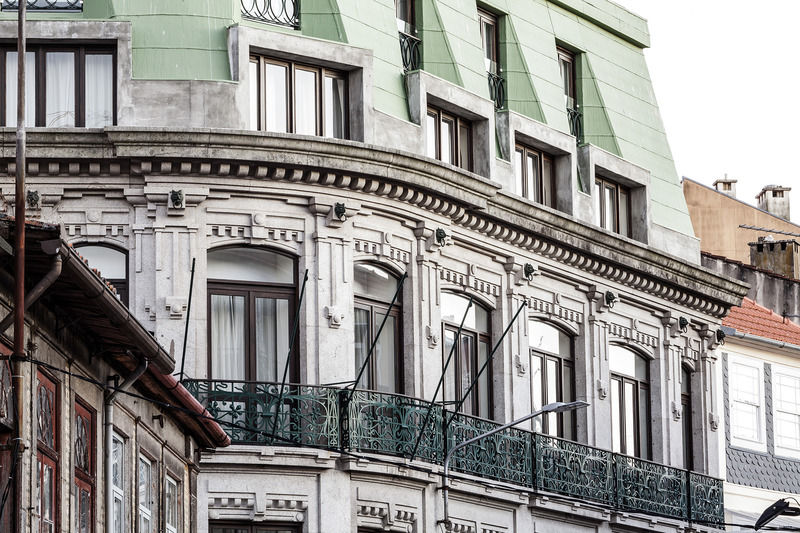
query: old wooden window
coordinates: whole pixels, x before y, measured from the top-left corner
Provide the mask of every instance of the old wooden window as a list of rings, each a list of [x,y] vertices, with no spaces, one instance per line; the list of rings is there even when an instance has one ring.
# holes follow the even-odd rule
[[[74,474],[75,520],[75,531],[79,533],[89,533],[93,531],[94,517],[95,451],[94,433],[95,429],[95,414],[81,399],[76,399],[74,407],[74,427],[73,450],[75,470]]]
[[[346,73],[324,68],[260,56],[251,56],[249,69],[250,85],[250,115],[251,128],[266,131],[331,137],[345,139],[348,135],[348,106]]]
[[[538,320],[530,320],[529,327],[530,366],[532,407],[535,411],[547,404],[554,402],[570,402],[575,400],[573,342],[572,338],[559,328]],[[550,413],[533,422],[540,426],[542,433],[573,440],[576,434],[575,425],[575,417],[572,411],[562,413]]]
[[[516,144],[514,164],[517,183],[517,190],[520,195],[535,202],[555,208],[556,202],[555,169],[553,158],[545,153],[522,144]]]
[[[157,529],[157,517],[155,511],[155,499],[154,482],[157,478],[153,475],[157,470],[156,463],[147,456],[140,453],[138,460],[138,524],[139,528],[138,533],[155,533]]]
[[[383,268],[368,263],[359,263],[354,266],[354,298],[355,368],[358,373],[375,339],[384,316],[388,314],[380,336],[376,343],[364,374],[361,379],[359,386],[367,389],[393,393],[402,392],[402,354],[401,323],[402,311],[400,294],[392,306],[392,301],[398,286],[398,278]]]
[[[165,475],[164,498],[164,520],[166,533],[180,533],[181,529],[182,515],[181,499],[180,484],[175,477],[168,474]]]
[[[484,10],[478,9],[478,17],[480,26],[481,42],[484,55],[485,65],[487,72],[494,74],[499,74],[499,69],[498,65],[499,59],[499,51],[498,22],[496,16]]]
[[[442,293],[440,298],[441,302],[441,317],[443,325],[443,365],[455,344],[453,358],[447,370],[446,379],[451,385],[446,388],[455,395],[445,400],[458,401],[464,397],[477,374],[488,358],[490,337],[490,313],[486,308],[474,302],[467,315],[460,335],[457,339],[458,329],[467,308],[468,299],[461,295],[450,293]],[[491,366],[487,366],[486,370],[481,374],[475,386],[467,396],[461,412],[490,419],[492,415],[491,392]]]
[[[561,47],[557,47],[557,52],[564,96],[566,109],[573,110],[577,109],[576,94],[575,54]]]
[[[37,460],[38,468],[37,475],[38,499],[37,506],[39,517],[39,532],[44,533],[55,533],[59,512],[58,496],[59,478],[59,426],[58,422],[60,418],[58,396],[58,387],[56,381],[45,374],[40,369],[37,373],[37,391],[36,395],[37,417]]]
[[[112,450],[111,454],[112,468],[112,489],[113,510],[112,508],[113,522],[112,528],[113,533],[123,533],[128,530],[126,528],[125,495],[127,486],[126,481],[125,440],[115,432],[112,435]]]
[[[596,178],[595,182],[594,199],[595,223],[605,229],[630,237],[631,233],[631,194],[629,189],[612,181],[602,178]]]
[[[30,45],[27,52],[26,87],[26,125],[48,127],[104,127],[116,123],[115,50],[110,46],[74,46],[54,45]],[[15,126],[17,114],[17,51],[6,48],[0,54],[0,81],[4,95],[0,100],[0,114],[4,126]]]
[[[681,415],[683,434],[683,468],[690,470],[694,469],[693,452],[693,425],[692,421],[691,390],[691,373],[687,368],[682,368],[681,377]]]

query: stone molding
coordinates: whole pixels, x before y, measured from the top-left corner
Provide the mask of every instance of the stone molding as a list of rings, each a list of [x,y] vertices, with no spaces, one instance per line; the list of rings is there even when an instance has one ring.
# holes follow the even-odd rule
[[[246,178],[248,190],[253,188],[253,180],[286,181],[304,185],[333,187],[372,194],[403,202],[450,219],[451,223],[585,272],[720,319],[746,292],[746,286],[652,249],[610,235],[565,215],[536,209],[504,193],[498,193],[499,185],[470,173],[439,165],[415,156],[354,142],[225,130],[180,130],[114,127],[100,132],[45,131],[29,133],[29,173],[32,182],[51,177],[105,176],[122,175],[127,167],[133,177],[150,175],[207,177],[230,179],[215,182],[215,188],[241,188]],[[13,132],[3,131],[0,143],[0,183],[14,177]]]

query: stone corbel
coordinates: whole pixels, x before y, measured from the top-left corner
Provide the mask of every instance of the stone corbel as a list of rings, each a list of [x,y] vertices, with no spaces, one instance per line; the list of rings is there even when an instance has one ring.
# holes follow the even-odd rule
[[[671,404],[671,409],[673,417],[673,420],[678,421],[681,419],[682,415],[682,407],[674,401],[672,401]]]
[[[519,354],[514,355],[514,364],[517,371],[517,375],[521,377],[525,376],[527,372],[527,366],[522,361]]]
[[[344,320],[345,316],[344,312],[336,306],[326,306],[323,310],[324,317],[329,320],[329,327],[334,328],[339,328],[342,324]]]
[[[186,298],[179,296],[169,296],[165,298],[165,307],[169,314],[169,319],[181,319],[187,309]]]
[[[719,417],[716,413],[709,412],[708,415],[709,426],[712,432],[713,431],[717,431],[719,428],[719,424],[720,422]]]
[[[602,400],[607,398],[608,394],[608,388],[604,383],[602,380],[597,380],[597,385],[598,397]]]
[[[431,252],[439,250],[444,247],[452,244],[452,238],[448,228],[440,227],[436,227],[427,238],[425,247],[426,251]]]
[[[504,266],[506,271],[513,276],[513,282],[516,286],[520,286],[531,283],[535,277],[541,275],[537,264],[526,262],[522,264],[516,262],[513,257],[508,257]]]
[[[347,200],[341,202],[326,200],[319,201],[315,199],[310,202],[309,207],[312,213],[325,217],[325,225],[330,228],[341,228],[348,218],[355,216],[361,208],[360,203],[354,202]]]
[[[609,310],[619,301],[619,295],[608,289],[592,285],[586,293],[590,303],[590,307],[593,312],[589,314],[600,314]]]
[[[720,339],[719,329],[713,329],[707,324],[703,324],[700,328],[699,333],[702,340],[703,338],[703,345],[705,349],[701,351],[701,356],[704,360],[709,359],[716,362],[716,355],[714,352],[724,341],[724,337]]]
[[[425,326],[425,336],[428,341],[429,348],[435,348],[439,345],[440,339],[440,334],[438,329],[430,326]]]

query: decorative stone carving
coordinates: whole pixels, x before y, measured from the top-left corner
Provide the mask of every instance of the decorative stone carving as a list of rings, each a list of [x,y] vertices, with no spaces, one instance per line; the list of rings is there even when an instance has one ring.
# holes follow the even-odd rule
[[[583,313],[563,307],[557,303],[550,302],[534,297],[529,297],[528,302],[529,310],[544,314],[550,317],[556,317],[568,322],[576,324],[582,324],[583,320]],[[558,300],[558,296],[556,293],[553,300]]]
[[[514,364],[517,371],[517,375],[521,377],[525,376],[527,372],[527,366],[522,361],[519,354],[514,355]]]
[[[412,533],[416,532],[417,512],[415,508],[399,504],[359,501],[357,508],[357,518],[359,527],[374,528],[378,528],[384,531],[400,533]]]
[[[439,345],[440,339],[440,334],[438,329],[430,326],[425,326],[425,334],[427,341],[428,339],[428,344],[430,348],[435,348]]]
[[[181,319],[187,309],[186,297],[177,296],[169,296],[165,298],[165,308],[169,313],[169,319]]]
[[[345,316],[344,312],[337,306],[325,306],[323,310],[323,315],[329,322],[329,327],[334,328],[339,328],[342,324],[344,320]]]
[[[708,415],[710,429],[713,431],[717,431],[719,429],[719,425],[720,421],[718,415],[710,412]]]
[[[607,398],[608,394],[608,389],[606,385],[604,384],[602,380],[598,380],[597,382],[597,386],[598,396],[601,400]]]
[[[287,522],[305,522],[308,504],[308,497],[304,495],[284,494],[269,494],[264,495],[254,492],[248,492],[208,491],[208,506],[209,518],[215,520],[235,520]]]

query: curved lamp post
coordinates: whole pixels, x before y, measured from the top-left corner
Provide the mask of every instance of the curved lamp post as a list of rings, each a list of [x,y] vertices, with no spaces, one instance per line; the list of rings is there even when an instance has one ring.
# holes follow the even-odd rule
[[[754,530],[758,530],[762,528],[777,517],[781,515],[792,516],[796,516],[800,515],[800,508],[796,507],[791,507],[788,499],[780,499],[765,510],[756,522],[753,528]],[[797,500],[793,498],[788,498],[794,500],[797,504]]]
[[[555,402],[545,405],[541,409],[504,425],[460,443],[453,447],[447,454],[444,461],[443,472],[443,483],[442,487],[444,510],[444,519],[439,523],[444,523],[447,532],[452,531],[452,523],[449,517],[449,467],[451,458],[455,452],[475,442],[509,428],[540,415],[550,413],[556,413],[574,410],[586,407],[591,404],[584,401],[575,401],[571,402]]]

